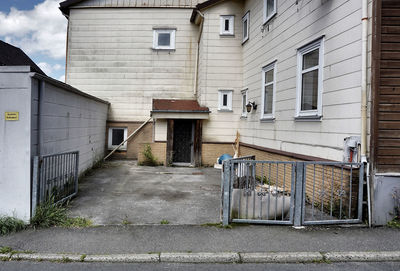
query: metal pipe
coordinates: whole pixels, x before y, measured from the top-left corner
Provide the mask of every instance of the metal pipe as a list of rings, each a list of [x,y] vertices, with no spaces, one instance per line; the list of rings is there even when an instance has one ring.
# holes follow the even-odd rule
[[[368,0],[362,0],[362,19],[361,17],[362,24],[362,46],[361,51],[362,49],[361,56],[362,60],[361,73],[361,162],[366,163],[367,161],[367,59],[368,47],[367,43],[368,33]]]
[[[201,18],[199,33],[198,39],[197,42],[196,56],[195,63],[195,71],[194,80],[194,84],[193,88],[194,96],[197,96],[197,90],[198,74],[199,58],[200,42],[203,30],[204,20],[204,16],[198,9],[197,12]]]
[[[367,163],[366,172],[367,191],[367,195],[368,213],[368,225],[370,228],[372,223],[371,212],[371,202],[370,185],[370,165],[371,164]]]

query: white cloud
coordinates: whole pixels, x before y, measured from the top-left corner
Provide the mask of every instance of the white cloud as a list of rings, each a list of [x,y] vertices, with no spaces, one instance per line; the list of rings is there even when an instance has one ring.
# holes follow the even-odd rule
[[[63,75],[59,77],[58,80],[62,82],[65,82],[65,75]]]
[[[49,64],[45,62],[41,62],[37,64],[44,73],[50,76],[53,70],[53,67]]]
[[[8,14],[6,13],[0,12],[0,35],[7,42],[19,47],[28,54],[38,53],[40,54],[44,54],[52,58],[60,59],[65,57],[67,19],[63,16],[58,8],[60,0],[45,0],[45,1],[35,6],[33,10],[18,10],[12,7]]]

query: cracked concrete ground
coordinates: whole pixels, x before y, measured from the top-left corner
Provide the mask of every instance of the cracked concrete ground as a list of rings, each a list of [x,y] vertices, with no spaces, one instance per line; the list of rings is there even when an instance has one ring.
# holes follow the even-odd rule
[[[163,219],[172,224],[198,224],[219,222],[220,191],[221,171],[211,168],[150,167],[138,166],[135,160],[107,161],[101,168],[95,170],[80,183],[78,197],[71,202],[69,211],[71,216],[79,216],[91,219],[97,225],[130,224],[159,224]]]

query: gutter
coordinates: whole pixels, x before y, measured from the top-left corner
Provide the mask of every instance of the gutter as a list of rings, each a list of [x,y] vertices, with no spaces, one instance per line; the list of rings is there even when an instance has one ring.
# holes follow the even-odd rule
[[[367,44],[368,32],[368,0],[362,0],[362,19],[361,17],[362,25],[362,46],[361,51],[362,49],[361,56],[362,60],[361,69],[361,162],[366,164],[367,160],[367,58],[368,48]]]
[[[199,36],[198,36],[196,53],[195,66],[194,84],[193,88],[194,96],[198,96],[197,95],[198,88],[197,88],[199,63],[199,57],[200,43],[203,30],[204,20],[204,15],[198,10],[196,10],[196,12],[200,17],[201,18],[200,25]]]

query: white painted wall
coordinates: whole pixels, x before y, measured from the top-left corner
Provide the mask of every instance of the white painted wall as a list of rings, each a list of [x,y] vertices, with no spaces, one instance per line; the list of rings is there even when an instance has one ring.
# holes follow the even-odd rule
[[[198,26],[190,23],[191,9],[165,8],[81,8],[71,9],[69,20],[69,29],[67,59],[66,82],[90,94],[110,102],[109,121],[144,121],[149,117],[153,98],[170,98],[193,99],[194,66]],[[176,27],[176,51],[157,51],[152,49],[153,41],[153,27]]]
[[[249,114],[247,119],[240,120],[240,130],[242,142],[285,151],[336,160],[342,160],[343,139],[348,136],[360,134],[360,106],[361,97],[360,93],[361,67],[361,2],[341,0],[329,1],[299,1],[296,6],[296,1],[278,1],[277,14],[270,22],[263,34],[261,30],[262,20],[263,1],[247,0],[242,14],[250,10],[250,38],[243,47],[243,87],[249,87],[248,95],[249,99],[261,104],[261,95],[262,67],[276,60],[277,64],[276,102],[275,121],[266,123],[260,121],[261,107],[254,113]],[[323,82],[323,92],[322,103],[323,117],[321,121],[314,122],[310,121],[301,122],[294,119],[295,113],[296,95],[297,49],[322,36],[325,36]]]
[[[53,154],[70,151],[79,151],[79,171],[82,172],[104,156],[105,146],[105,139],[108,104],[81,92],[53,79],[30,73],[30,67],[21,66],[17,67],[0,67],[0,201],[0,215],[15,216],[26,221],[30,219],[31,199],[31,162],[34,155],[42,155]],[[42,110],[41,118],[40,137],[38,126],[38,88],[42,81],[43,93],[40,105]],[[5,112],[19,112],[19,121],[5,121]],[[41,138],[39,145],[38,139]]]
[[[0,216],[14,216],[24,220],[28,221],[30,217],[30,202],[31,150],[30,146],[31,138],[31,99],[30,86],[29,67],[19,67],[15,68],[7,67],[0,67]],[[5,112],[19,112],[19,121],[5,121]]]

